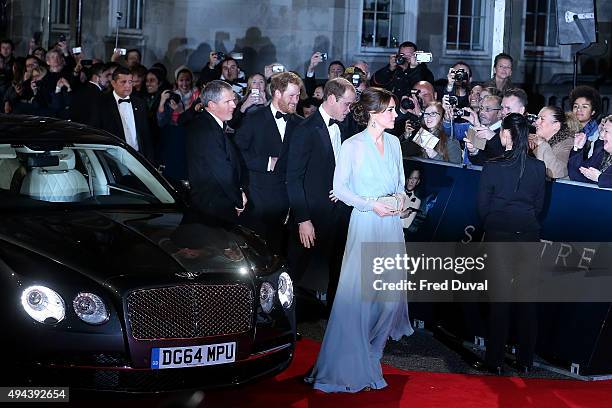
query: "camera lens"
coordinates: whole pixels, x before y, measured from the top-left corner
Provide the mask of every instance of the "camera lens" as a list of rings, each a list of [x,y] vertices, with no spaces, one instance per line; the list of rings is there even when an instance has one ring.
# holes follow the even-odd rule
[[[400,105],[403,110],[411,110],[415,108],[414,102],[411,99],[407,98],[402,100],[401,99]]]
[[[406,61],[405,57],[401,54],[397,54],[396,57],[396,63],[399,65],[403,65]]]

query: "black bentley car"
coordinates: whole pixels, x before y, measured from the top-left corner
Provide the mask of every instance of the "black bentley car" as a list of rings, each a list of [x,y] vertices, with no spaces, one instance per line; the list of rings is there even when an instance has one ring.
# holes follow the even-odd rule
[[[236,384],[284,370],[292,359],[295,342],[295,309],[292,283],[284,263],[267,251],[264,243],[248,230],[224,225],[189,212],[180,192],[163,179],[154,168],[125,143],[106,133],[73,123],[44,118],[0,115],[0,303],[2,307],[2,349],[5,361],[4,372],[14,385],[52,385],[103,390],[158,391]]]

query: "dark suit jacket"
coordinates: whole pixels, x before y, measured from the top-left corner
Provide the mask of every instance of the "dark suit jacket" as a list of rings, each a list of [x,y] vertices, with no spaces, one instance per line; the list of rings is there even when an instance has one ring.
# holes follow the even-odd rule
[[[485,231],[505,232],[509,233],[539,231],[540,227],[538,219],[544,205],[546,170],[544,162],[528,156],[525,162],[525,169],[518,190],[515,191],[520,170],[520,162],[509,165],[503,162],[493,161],[486,163],[482,170],[478,195],[478,212],[484,224]]]
[[[329,198],[329,191],[333,189],[333,178],[335,167],[335,160],[332,145],[327,127],[320,113],[317,111],[300,123],[294,130],[289,147],[287,170],[287,190],[294,221],[298,223],[310,220],[315,224],[315,228],[319,228],[323,224],[328,224],[333,221],[335,208],[346,211],[346,205],[341,202],[332,203]],[[341,126],[341,135],[342,141],[351,136],[345,127]]]
[[[243,119],[240,127],[236,133],[235,140],[249,173],[249,185],[253,184],[259,186],[275,186],[284,185],[286,180],[288,148],[294,129],[304,119],[300,116],[295,114],[290,115],[287,122],[284,139],[282,140],[269,105],[250,112]],[[267,171],[269,157],[279,157],[273,172]]]
[[[237,222],[237,217],[235,209],[243,207],[240,177],[240,165],[238,152],[211,114],[205,111],[195,115],[186,126],[187,136],[187,160],[192,204],[201,213],[232,222]]]
[[[96,110],[100,103],[100,99],[102,95],[102,92],[99,87],[94,84],[87,82],[73,93],[71,102],[69,116],[72,121],[89,125],[93,125],[94,117],[94,110]]]
[[[94,110],[93,119],[93,126],[107,131],[124,140],[126,140],[119,110],[112,91],[102,95],[99,99],[98,107]],[[136,128],[139,152],[150,161],[153,161],[154,151],[152,144],[148,122],[147,113],[147,107],[145,101],[133,95],[130,97]]]

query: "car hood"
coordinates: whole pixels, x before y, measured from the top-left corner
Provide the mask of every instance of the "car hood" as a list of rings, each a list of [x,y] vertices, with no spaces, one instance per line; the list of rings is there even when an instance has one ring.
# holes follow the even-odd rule
[[[247,231],[239,228],[228,228],[201,221],[191,222],[181,212],[75,211],[65,212],[53,212],[3,215],[0,225],[0,241],[14,245],[72,269],[101,283],[118,279],[144,282],[165,281],[171,278],[182,277],[190,279],[210,273],[238,271],[244,272],[250,270],[258,274],[265,274],[271,269],[275,269],[275,259],[269,255],[261,241]]]

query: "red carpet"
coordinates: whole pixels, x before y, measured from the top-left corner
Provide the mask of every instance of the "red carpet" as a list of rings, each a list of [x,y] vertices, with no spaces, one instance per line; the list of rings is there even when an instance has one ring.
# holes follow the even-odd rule
[[[337,408],[350,407],[354,408],[367,407],[393,408],[400,407],[420,408],[435,407],[454,408],[471,407],[556,407],[596,407],[607,408],[612,406],[612,381],[585,382],[570,380],[555,380],[523,379],[516,377],[500,377],[407,371],[385,366],[384,373],[389,386],[384,390],[347,394],[327,394],[314,390],[302,381],[302,377],[315,361],[320,344],[307,338],[297,342],[296,356],[291,366],[283,374],[242,387],[206,392],[204,407],[226,407],[273,408],[280,407],[311,408],[328,407]]]

